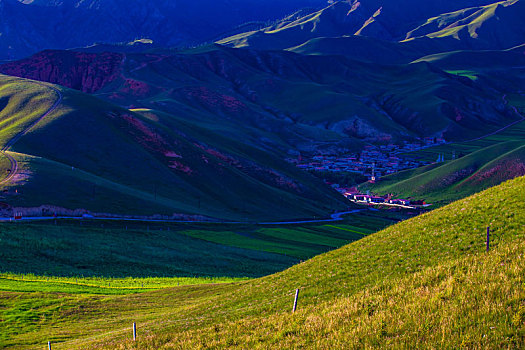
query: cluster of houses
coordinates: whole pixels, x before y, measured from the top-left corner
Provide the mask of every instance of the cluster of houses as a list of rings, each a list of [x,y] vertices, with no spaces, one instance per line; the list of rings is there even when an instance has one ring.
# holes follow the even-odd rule
[[[358,154],[349,154],[341,156],[329,155],[317,155],[310,159],[302,159],[302,157],[294,161],[300,169],[312,171],[349,172],[359,173],[373,182],[383,176],[404,170],[417,168],[431,163],[402,157],[401,154],[405,152],[410,152],[442,143],[446,143],[444,139],[427,138],[421,143],[414,143],[406,142],[402,145],[393,144],[383,145],[368,145]]]
[[[328,183],[336,190],[339,192],[349,200],[357,204],[366,205],[379,205],[399,207],[410,209],[423,208],[431,205],[422,200],[412,200],[399,198],[395,198],[391,195],[381,196],[360,193],[358,189],[354,187],[348,188],[341,187],[337,184],[332,184]]]
[[[358,204],[373,205],[380,205],[395,206],[412,209],[428,206],[424,201],[416,200],[418,201],[412,201],[407,199],[393,198],[390,196],[383,196],[385,197],[356,193],[347,192],[343,194],[349,200]]]

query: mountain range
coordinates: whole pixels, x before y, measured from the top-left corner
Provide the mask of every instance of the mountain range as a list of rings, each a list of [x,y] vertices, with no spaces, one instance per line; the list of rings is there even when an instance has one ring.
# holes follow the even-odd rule
[[[338,1],[319,9],[307,7],[266,26],[250,23],[235,28],[230,36],[213,43],[190,48],[150,45],[143,40],[131,45],[117,44],[123,40],[108,36],[105,44],[66,50],[48,50],[0,65],[0,73],[24,79],[4,78],[4,115],[15,109],[30,116],[29,101],[33,95],[23,97],[16,85],[32,84],[27,79],[54,84],[45,86],[60,91],[65,98],[48,121],[9,147],[27,159],[31,175],[11,186],[3,200],[17,206],[53,205],[66,208],[84,208],[94,212],[113,212],[117,206],[109,203],[127,203],[127,213],[139,213],[140,207],[130,208],[126,195],[138,198],[146,194],[151,205],[149,213],[196,215],[233,220],[315,216],[346,207],[341,196],[313,176],[299,171],[289,162],[304,156],[360,151],[365,145],[413,142],[429,137],[460,143],[484,138],[512,125],[518,125],[523,117],[520,111],[525,79],[525,36],[520,20],[524,11],[523,1],[435,1],[425,5],[412,0],[388,1]],[[42,191],[55,166],[77,168],[86,172],[81,186],[75,174],[66,198]],[[33,2],[29,4],[9,3],[29,10],[34,6],[51,11],[103,11],[110,3]],[[105,190],[114,190],[113,185],[123,186],[118,196],[108,191],[97,200],[85,190],[103,182]],[[521,174],[522,166],[504,176],[492,172],[490,185]],[[133,144],[131,149],[105,157],[104,153],[117,148]],[[161,21],[150,20],[147,26],[170,28]],[[477,185],[473,185],[455,196],[470,195]],[[176,3],[154,2],[143,9],[156,5],[170,6]],[[511,161],[524,162],[521,150]],[[24,195],[10,195],[22,185]],[[10,145],[7,132],[4,145]],[[161,197],[157,184],[163,184]],[[35,165],[45,160],[46,166]]]
[[[130,43],[140,39],[144,39],[156,46],[190,46],[213,40],[221,36],[223,32],[230,32],[240,25],[250,22],[257,27],[263,26],[268,22],[290,14],[300,8],[309,7],[318,8],[326,4],[326,0],[292,0],[284,2],[275,0],[261,2],[256,0],[202,0],[198,1],[160,0],[143,1],[137,0],[23,0],[0,0],[0,59],[10,59],[23,57],[44,49],[63,49],[88,46],[98,43]]]

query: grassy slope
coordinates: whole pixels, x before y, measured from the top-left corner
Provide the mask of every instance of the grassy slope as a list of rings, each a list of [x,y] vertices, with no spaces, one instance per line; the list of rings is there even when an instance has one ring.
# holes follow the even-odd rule
[[[44,344],[47,339],[56,340],[56,349],[93,348],[151,349],[172,348],[262,348],[275,347],[342,348],[384,347],[477,348],[522,348],[525,344],[525,302],[523,253],[524,249],[525,207],[522,197],[525,186],[525,178],[519,178],[434,211],[401,223],[342,248],[317,257],[277,274],[251,281],[225,285],[183,287],[131,296],[104,297],[67,297],[59,300],[52,294],[4,294],[2,298],[4,312],[16,313],[21,306],[33,303],[34,331],[11,337],[5,344]],[[295,288],[301,288],[298,313],[291,315],[290,310]],[[137,321],[140,334],[138,345],[130,341],[130,324]],[[492,226],[492,251],[485,254],[485,227]],[[63,344],[58,341],[74,338]],[[44,318],[51,313],[52,319]]]
[[[484,86],[468,83],[439,71],[424,63],[408,65],[378,65],[335,56],[306,56],[283,52],[268,52],[232,49],[215,46],[204,52],[155,59],[137,55],[131,56],[124,68],[126,77],[148,85],[150,93],[138,96],[130,94],[125,81],[118,81],[100,91],[100,96],[122,104],[138,104],[174,114],[181,118],[197,120],[205,127],[218,126],[229,137],[233,138],[241,132],[246,142],[262,144],[269,149],[310,151],[314,148],[344,147],[349,144],[380,139],[405,139],[412,136],[445,133],[446,139],[459,139],[483,135],[488,130],[493,130],[495,126],[489,123],[480,123],[469,106],[473,104],[479,105],[481,114],[500,119],[498,123],[505,124],[508,117],[494,108],[501,98],[491,92],[484,91]],[[451,114],[451,106],[457,107],[466,117],[458,121]],[[243,108],[235,109],[220,102],[222,98],[233,100]],[[459,100],[457,96],[469,96]]]
[[[183,213],[181,214],[200,214],[216,218],[265,220],[324,215],[337,208],[342,209],[343,199],[334,191],[326,191],[322,183],[281,160],[276,156],[244,144],[241,137],[234,139],[217,135],[200,127],[183,125],[180,119],[167,115],[157,116],[137,114],[72,90],[62,89],[64,99],[58,109],[17,142],[12,148],[20,164],[21,173],[3,189],[8,191],[2,195],[4,201],[15,206],[36,206],[48,204],[74,209],[81,208],[97,212],[142,215]],[[56,99],[55,92],[35,83],[10,77],[2,77],[0,82],[3,88],[5,107],[2,111],[5,123],[18,122],[11,128],[3,128],[0,137],[5,143],[17,131],[42,114]],[[1,163],[5,168],[9,165],[5,159]],[[212,140],[208,145],[202,140]]]
[[[492,48],[507,49],[514,46],[522,44],[523,30],[521,24],[521,15],[525,8],[522,2],[514,0],[512,1],[506,1],[496,2],[490,5],[466,9],[455,12],[445,14],[429,19],[426,23],[406,35],[408,39],[423,37],[464,41],[465,47]]]
[[[496,185],[510,178],[522,175],[525,170],[525,122],[521,122],[499,133],[474,141],[459,143],[453,143],[425,149],[404,155],[416,159],[430,161],[436,160],[441,153],[449,161],[439,164],[434,164],[417,169],[404,171],[384,177],[375,185],[366,184],[362,186],[363,190],[370,190],[382,194],[392,193],[399,196],[423,199],[435,204],[442,204],[465,197],[486,188]],[[525,99],[520,96],[509,97],[509,102],[521,110],[525,107]],[[453,153],[457,156],[465,156],[455,160],[451,160]]]
[[[381,193],[392,193],[396,196],[424,199],[433,204],[446,203],[459,198],[465,197],[479,190],[496,185],[509,178],[515,177],[520,171],[520,165],[525,158],[525,141],[509,141],[484,148],[464,157],[441,164],[433,164],[423,168],[399,173],[384,178],[376,185],[367,185],[362,188]]]
[[[0,136],[0,143],[2,146],[10,139],[24,129],[48,110],[56,100],[57,97],[54,91],[45,87],[45,82],[41,85],[37,84],[17,78],[0,75],[0,127],[1,131]]]

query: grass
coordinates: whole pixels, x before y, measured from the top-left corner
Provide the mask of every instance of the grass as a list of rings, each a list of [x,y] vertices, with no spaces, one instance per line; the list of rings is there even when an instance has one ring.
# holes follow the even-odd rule
[[[53,104],[57,97],[55,92],[44,85],[46,84],[41,85],[22,79],[0,75],[0,144],[3,148],[6,142],[23,130],[48,110]]]
[[[478,76],[477,76],[475,71],[463,70],[446,70],[447,73],[455,75],[460,76],[466,77],[474,81],[478,80]]]
[[[33,222],[3,223],[0,227],[0,271],[24,274],[31,273],[42,276],[78,277],[82,276],[123,278],[128,276],[147,277],[179,276],[184,277],[258,277],[280,271],[302,260],[339,247],[383,228],[402,218],[382,218],[374,212],[354,213],[335,225],[318,224],[261,226],[252,224],[193,224],[171,223],[74,220],[64,220]]]
[[[371,348],[379,347],[444,348],[522,348],[525,344],[524,234],[525,222],[525,205],[522,199],[525,178],[518,178],[450,205],[393,226],[341,248],[316,257],[282,272],[259,279],[228,284],[187,286],[139,294],[119,296],[92,296],[66,295],[58,299],[54,293],[2,293],[0,298],[4,330],[3,345],[14,349],[35,346],[52,340],[56,349],[91,348],[95,349],[232,348]],[[290,311],[295,288],[301,288],[298,313],[292,315]],[[489,224],[492,229],[491,252],[485,253],[485,229]],[[130,341],[130,324],[137,321],[139,337],[137,344]]]
[[[93,295],[123,295],[150,291],[187,285],[206,284],[229,283],[247,279],[246,278],[218,277],[150,277],[142,278],[132,277],[120,278],[98,277],[67,277],[45,276],[30,274],[22,274],[4,273],[0,275],[0,290],[12,292],[36,292],[59,293]]]

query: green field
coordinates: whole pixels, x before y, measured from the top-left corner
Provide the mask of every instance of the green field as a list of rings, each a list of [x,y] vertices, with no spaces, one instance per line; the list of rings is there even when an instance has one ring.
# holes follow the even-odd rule
[[[146,277],[142,278],[138,277],[115,278],[103,277],[66,277],[44,276],[29,274],[20,274],[4,273],[0,275],[0,291],[9,292],[28,292],[32,293],[39,292],[96,295],[122,295],[140,293],[179,286],[202,284],[230,283],[247,279],[248,278],[218,277]]]
[[[104,220],[53,220],[37,222],[4,223],[0,225],[0,257],[2,261],[0,272],[25,274],[30,273],[41,276],[106,277],[160,277],[169,276],[192,277],[258,277],[282,270],[300,261],[339,247],[377,231],[402,219],[407,216],[383,218],[379,212],[366,211],[346,216],[343,221],[326,224],[281,225],[227,224],[195,224],[151,222],[147,223]]]
[[[519,178],[439,209],[400,223],[341,248],[321,255],[283,271],[263,278],[232,283],[182,286],[145,293],[126,295],[107,295],[7,292],[0,293],[0,309],[2,313],[2,346],[15,349],[44,346],[50,339],[54,349],[94,348],[98,349],[223,348],[346,348],[409,347],[517,349],[525,346],[525,301],[523,253],[524,249],[525,207],[522,199],[525,178]],[[295,315],[291,313],[294,291],[300,287],[299,309]],[[136,344],[130,339],[132,322],[138,323],[139,337]],[[491,252],[485,253],[486,228],[491,225]]]

